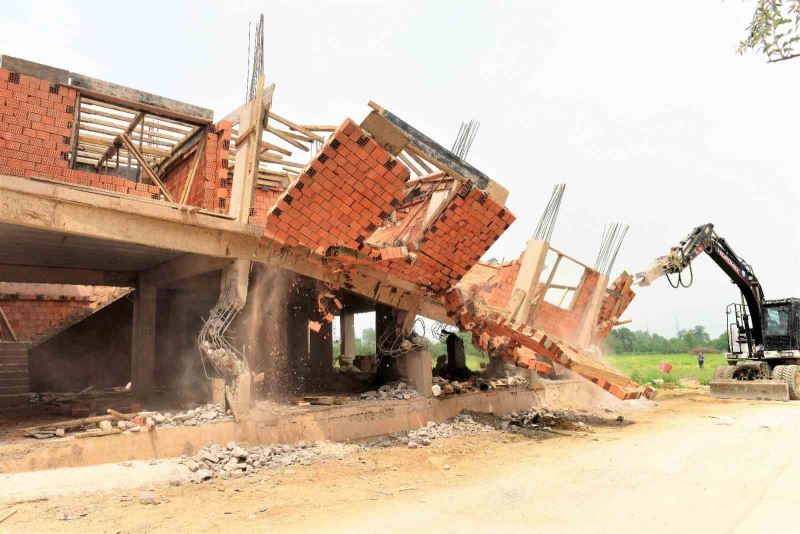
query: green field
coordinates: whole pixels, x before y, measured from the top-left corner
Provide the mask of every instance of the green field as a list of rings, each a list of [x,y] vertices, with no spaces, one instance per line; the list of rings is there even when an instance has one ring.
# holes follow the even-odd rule
[[[705,354],[705,367],[701,370],[697,366],[696,355],[678,354],[625,354],[621,355],[611,355],[604,357],[609,365],[638,383],[643,384],[659,378],[665,382],[678,384],[681,378],[697,379],[701,384],[708,384],[716,368],[727,364],[724,354]],[[672,371],[668,374],[662,372],[658,365],[663,361],[673,364]]]

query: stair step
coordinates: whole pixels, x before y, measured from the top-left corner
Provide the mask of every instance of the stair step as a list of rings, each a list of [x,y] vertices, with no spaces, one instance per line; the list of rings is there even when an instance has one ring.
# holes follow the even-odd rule
[[[10,386],[6,387],[0,386],[0,395],[9,394],[20,394],[29,392],[29,388],[28,384],[20,386]]]
[[[0,362],[0,373],[11,372],[28,372],[28,367],[27,362],[21,363],[6,363]]]
[[[0,389],[8,387],[22,387],[29,388],[29,382],[27,377],[9,379],[5,379],[0,376]]]

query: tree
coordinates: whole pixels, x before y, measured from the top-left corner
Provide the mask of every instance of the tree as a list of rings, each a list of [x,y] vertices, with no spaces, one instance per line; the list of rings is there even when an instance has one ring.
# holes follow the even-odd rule
[[[800,51],[797,51],[800,46],[800,0],[757,0],[756,8],[752,19],[747,29],[747,37],[740,42],[738,49],[739,54],[752,50],[766,54],[770,63],[800,57]]]

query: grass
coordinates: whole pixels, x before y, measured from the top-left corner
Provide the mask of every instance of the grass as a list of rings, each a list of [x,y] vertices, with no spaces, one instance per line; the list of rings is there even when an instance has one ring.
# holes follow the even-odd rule
[[[681,378],[695,379],[704,385],[708,384],[716,368],[727,364],[724,354],[706,354],[704,368],[699,370],[697,363],[696,355],[678,354],[625,354],[621,355],[610,355],[605,357],[608,364],[620,372],[628,376],[634,381],[642,384],[647,383],[655,379],[661,379],[668,383],[678,384]],[[664,373],[658,366],[663,361],[672,364],[672,371],[668,374]]]

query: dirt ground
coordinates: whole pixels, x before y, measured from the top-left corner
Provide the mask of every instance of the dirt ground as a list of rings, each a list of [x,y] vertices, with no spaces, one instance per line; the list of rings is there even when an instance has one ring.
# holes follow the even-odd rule
[[[165,470],[164,466],[99,466],[92,469],[129,480],[128,485],[110,490],[94,483],[100,472],[73,470],[64,495],[37,496],[35,477],[46,478],[48,473],[10,475],[0,483],[30,486],[15,503],[12,492],[0,490],[0,518],[14,509],[17,513],[0,525],[0,532],[332,532],[428,532],[434,530],[464,531],[627,532],[798,532],[794,511],[800,501],[795,487],[800,477],[800,461],[796,452],[800,437],[800,403],[726,401],[709,398],[704,390],[666,392],[651,406],[634,405],[622,415],[635,424],[563,433],[544,440],[496,431],[477,436],[436,440],[428,447],[413,449],[402,447],[363,450],[351,445],[342,458],[302,467],[294,466],[241,479],[169,486],[156,476],[141,476],[141,484],[135,483],[137,469]],[[141,485],[153,489],[160,505],[140,504]]]

